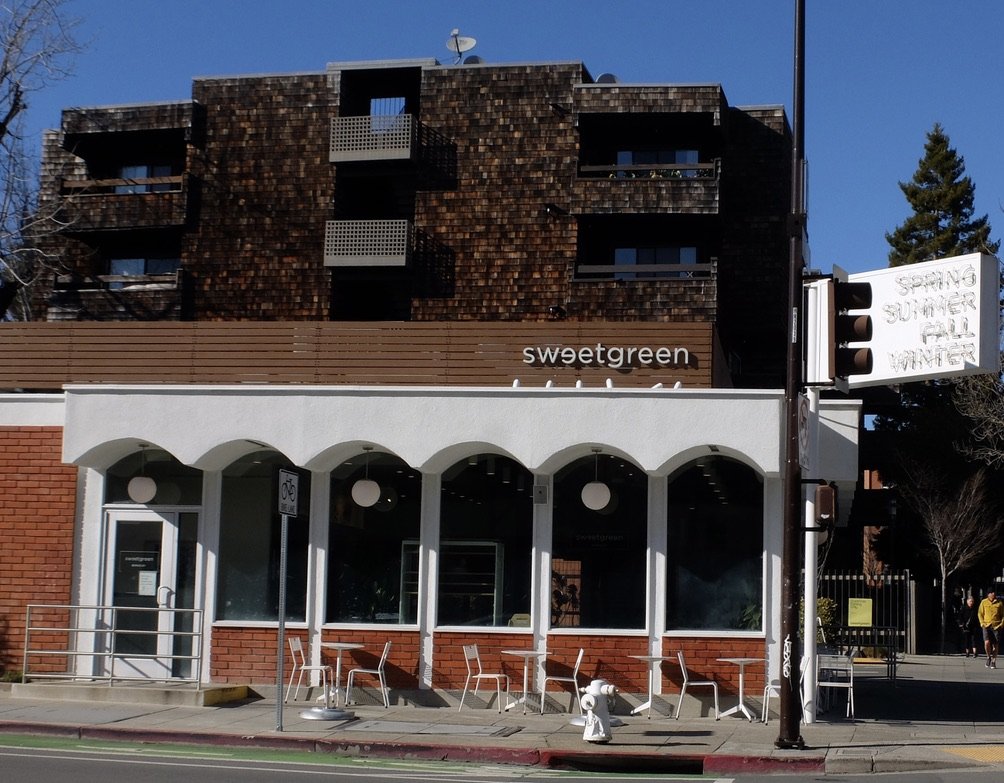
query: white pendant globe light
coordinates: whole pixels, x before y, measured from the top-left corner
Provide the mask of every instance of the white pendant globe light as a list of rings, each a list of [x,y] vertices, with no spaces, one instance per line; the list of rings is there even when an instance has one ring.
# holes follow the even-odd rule
[[[141,454],[141,460],[140,475],[134,477],[128,482],[127,489],[127,494],[132,501],[139,504],[145,504],[151,502],[156,495],[157,487],[155,480],[145,475],[145,450],[148,444],[140,444]]]
[[[354,502],[360,507],[367,508],[374,506],[380,499],[381,491],[378,483],[368,478],[369,451],[373,448],[369,446],[363,448],[367,453],[366,457],[364,478],[356,481],[353,485],[351,491],[351,495]]]
[[[589,509],[595,511],[601,510],[607,506],[611,497],[611,493],[609,488],[605,483],[598,481],[591,481],[584,485],[581,494],[581,498],[584,506]]]
[[[594,453],[595,465],[594,480],[585,484],[581,492],[581,499],[584,506],[589,509],[594,511],[598,511],[606,507],[610,501],[611,497],[611,492],[609,486],[598,480],[598,461],[599,449],[593,449]]]

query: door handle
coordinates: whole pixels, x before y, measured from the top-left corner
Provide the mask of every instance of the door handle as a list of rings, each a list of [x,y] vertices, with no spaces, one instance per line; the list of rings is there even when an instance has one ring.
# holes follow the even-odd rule
[[[157,589],[157,593],[156,598],[158,607],[169,608],[169,602],[173,592],[169,586],[165,585],[160,585]],[[161,597],[162,591],[165,591],[163,601]]]

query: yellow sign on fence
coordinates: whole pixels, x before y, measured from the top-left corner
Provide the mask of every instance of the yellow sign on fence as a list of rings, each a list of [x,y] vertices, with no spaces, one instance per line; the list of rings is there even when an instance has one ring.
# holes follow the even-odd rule
[[[854,627],[872,627],[872,599],[868,598],[848,598],[848,618],[847,625]]]

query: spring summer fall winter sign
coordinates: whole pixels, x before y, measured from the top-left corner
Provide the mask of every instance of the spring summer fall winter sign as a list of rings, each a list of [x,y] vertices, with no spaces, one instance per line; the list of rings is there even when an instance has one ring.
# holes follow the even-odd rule
[[[998,259],[990,255],[976,253],[880,270],[848,275],[848,282],[869,282],[872,290],[872,304],[868,311],[872,319],[873,335],[869,344],[873,354],[872,373],[852,376],[847,381],[850,388],[995,372],[999,366],[1000,268]]]

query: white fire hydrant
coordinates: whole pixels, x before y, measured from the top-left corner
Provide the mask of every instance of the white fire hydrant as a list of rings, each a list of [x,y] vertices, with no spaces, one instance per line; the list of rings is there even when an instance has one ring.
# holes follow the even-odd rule
[[[604,680],[600,679],[591,681],[589,685],[581,690],[580,704],[585,713],[583,739],[590,742],[604,743],[609,742],[612,737],[612,725],[624,725],[619,719],[610,717],[609,701],[617,694],[617,688]]]

